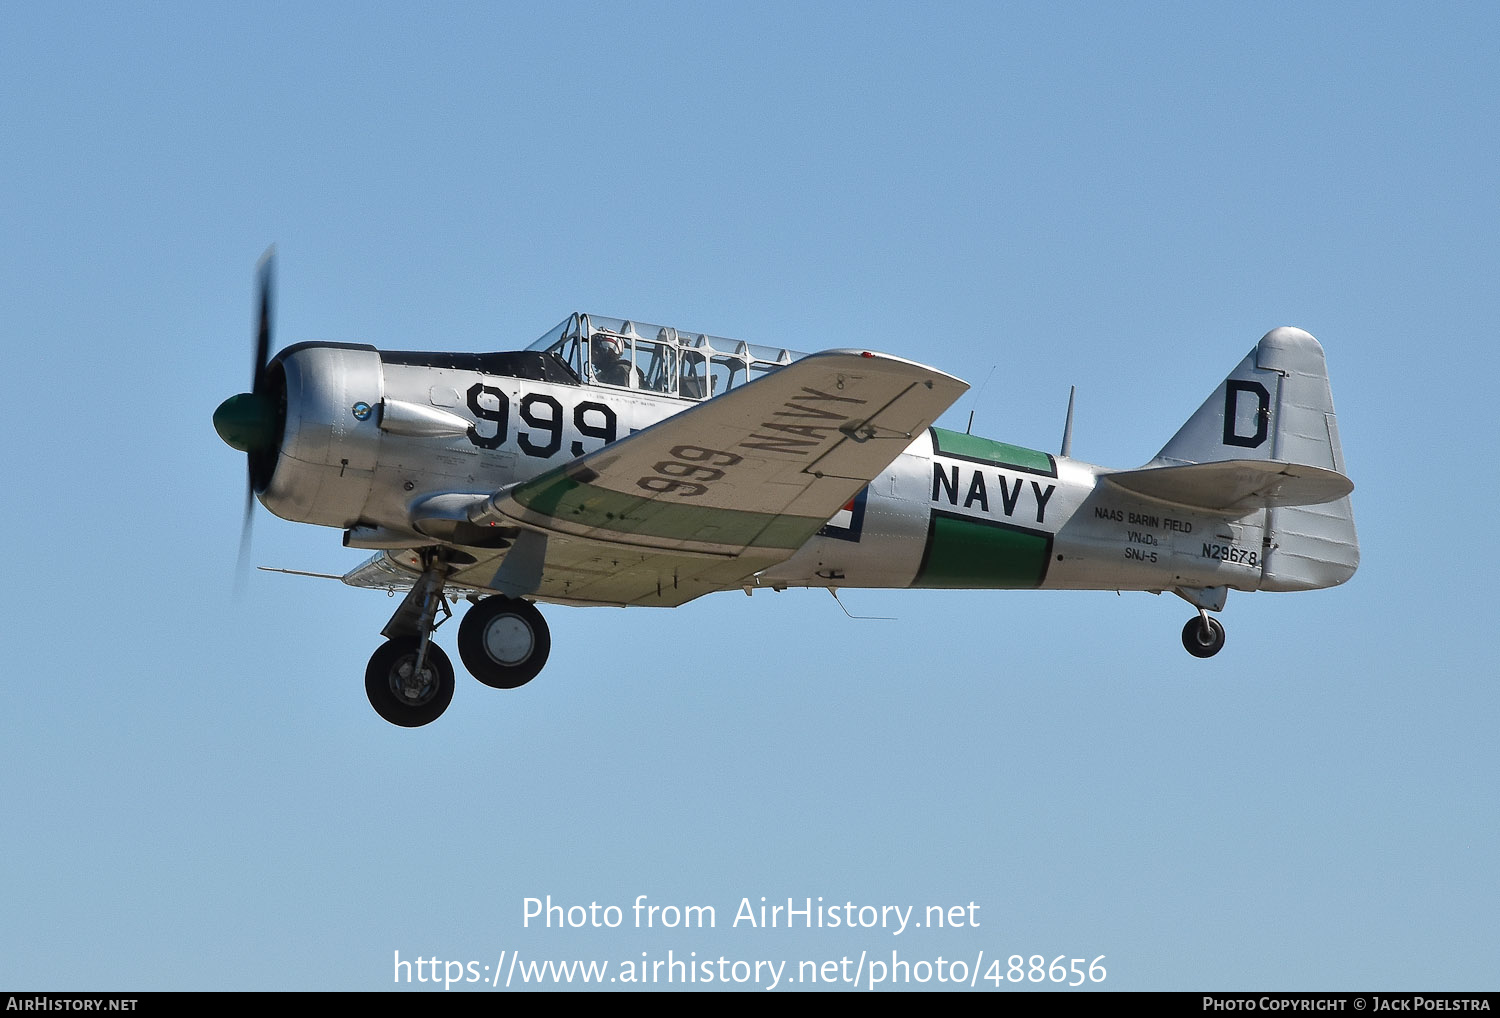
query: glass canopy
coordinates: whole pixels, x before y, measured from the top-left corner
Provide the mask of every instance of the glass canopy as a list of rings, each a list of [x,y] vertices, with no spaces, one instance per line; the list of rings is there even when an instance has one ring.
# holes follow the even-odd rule
[[[720,395],[806,355],[798,352],[765,347],[699,333],[680,332],[673,328],[579,313],[575,313],[529,346],[529,350],[553,354],[586,383],[656,392],[685,399],[700,400]]]

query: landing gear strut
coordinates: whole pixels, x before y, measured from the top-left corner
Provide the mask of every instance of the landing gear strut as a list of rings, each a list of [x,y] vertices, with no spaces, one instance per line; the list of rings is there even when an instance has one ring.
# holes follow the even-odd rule
[[[366,692],[372,706],[384,720],[402,727],[418,727],[436,720],[450,704],[454,689],[454,669],[446,654],[430,638],[440,623],[437,616],[441,609],[445,620],[452,615],[442,596],[449,565],[430,550],[422,555],[424,570],[382,632],[389,639],[371,656],[366,673]]]
[[[533,604],[524,600],[497,595],[481,599],[469,609],[460,623],[458,642],[460,656],[466,668],[482,683],[493,688],[510,689],[523,685],[536,676],[545,664],[550,652],[550,633],[544,618]]]
[[[1228,586],[1202,588],[1175,588],[1173,592],[1187,601],[1198,611],[1198,616],[1189,620],[1182,630],[1182,642],[1188,652],[1197,658],[1209,658],[1218,653],[1225,644],[1225,630],[1221,623],[1211,617],[1209,613],[1223,611],[1228,593]]]

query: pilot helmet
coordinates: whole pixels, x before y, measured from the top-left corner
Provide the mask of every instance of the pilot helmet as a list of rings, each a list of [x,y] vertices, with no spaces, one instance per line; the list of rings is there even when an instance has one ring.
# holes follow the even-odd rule
[[[622,338],[612,334],[604,333],[595,335],[592,340],[593,350],[593,359],[596,363],[604,365],[611,365],[621,360],[624,351]]]

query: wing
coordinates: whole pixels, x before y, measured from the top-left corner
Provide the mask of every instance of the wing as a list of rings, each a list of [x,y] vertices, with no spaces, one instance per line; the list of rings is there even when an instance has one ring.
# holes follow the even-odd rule
[[[733,556],[751,549],[796,550],[852,496],[886,467],[968,387],[963,383],[931,368],[892,357],[833,350],[802,359],[748,385],[669,418],[648,429],[500,493],[468,518],[476,524],[523,525],[551,533],[592,538],[617,545]]]
[[[476,561],[456,571],[450,584],[572,603],[676,605],[708,592],[741,586],[757,572],[790,556],[881,471],[968,388],[961,380],[908,360],[858,351],[828,351],[801,359],[755,381],[537,477],[468,503],[463,511],[472,525],[522,533],[506,552],[469,548]],[[345,580],[362,586],[392,587],[390,565],[406,566],[407,552],[389,552],[356,569]]]

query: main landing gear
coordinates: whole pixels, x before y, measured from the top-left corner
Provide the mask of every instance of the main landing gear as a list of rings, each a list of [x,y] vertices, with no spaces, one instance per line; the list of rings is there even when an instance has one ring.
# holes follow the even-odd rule
[[[482,599],[469,609],[461,622],[458,637],[459,654],[468,671],[482,683],[493,688],[512,689],[527,683],[539,673],[550,653],[550,633],[544,618],[531,602],[497,595]]]
[[[419,727],[438,719],[452,700],[455,682],[454,668],[446,654],[430,639],[437,628],[452,615],[442,593],[449,567],[438,554],[429,552],[423,555],[423,572],[382,632],[388,639],[370,658],[366,673],[366,693],[373,708],[385,720],[400,727]],[[466,668],[481,682],[494,688],[509,689],[523,685],[540,673],[550,653],[550,633],[544,618],[531,602],[496,594],[476,601],[461,621],[458,636],[459,654]]]
[[[404,727],[416,727],[427,724],[439,717],[451,702],[454,686],[454,670],[445,653],[436,644],[410,637],[397,637],[386,642],[371,656],[366,673],[366,692],[372,706],[387,722]]]

